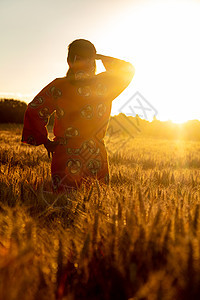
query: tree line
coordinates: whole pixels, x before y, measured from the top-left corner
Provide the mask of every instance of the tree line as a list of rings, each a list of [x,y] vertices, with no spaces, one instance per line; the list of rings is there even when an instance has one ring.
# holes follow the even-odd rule
[[[186,122],[182,124],[176,124],[170,121],[160,121],[155,118],[152,122],[139,118],[139,116],[134,117],[125,115],[121,113],[118,115],[110,118],[109,127],[108,125],[107,135],[112,136],[118,136],[120,135],[134,137],[138,135],[155,137],[158,138],[174,139],[195,140],[200,140],[200,121],[196,120],[191,120]],[[23,123],[24,119],[24,115],[27,107],[27,103],[18,100],[12,99],[0,99],[0,123]],[[54,112],[49,119],[49,125],[53,125],[54,121]]]
[[[24,115],[28,104],[23,101],[12,99],[0,99],[0,123],[16,123],[20,124],[23,123],[24,119]],[[53,124],[54,120],[54,114],[50,117],[49,124]]]

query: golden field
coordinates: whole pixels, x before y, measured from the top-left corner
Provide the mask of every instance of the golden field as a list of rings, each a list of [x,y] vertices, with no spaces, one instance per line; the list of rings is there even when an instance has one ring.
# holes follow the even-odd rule
[[[23,299],[104,300],[120,299],[143,300],[200,299],[200,225],[199,221],[200,185],[200,142],[145,138],[138,135],[115,153],[116,144],[107,138],[111,179],[110,186],[101,186],[95,181],[88,191],[84,186],[75,193],[56,196],[50,192],[50,160],[43,146],[34,147],[20,143],[21,137],[22,125],[8,125],[0,124],[0,130],[0,277],[0,300]],[[122,141],[119,136],[118,145]]]

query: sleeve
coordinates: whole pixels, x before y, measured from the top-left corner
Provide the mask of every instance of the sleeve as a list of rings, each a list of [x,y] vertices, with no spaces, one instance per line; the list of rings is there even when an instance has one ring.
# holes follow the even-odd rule
[[[131,63],[116,58],[108,57],[106,56],[102,61],[103,64],[106,70],[106,71],[99,74],[99,79],[102,84],[106,87],[107,91],[108,99],[113,100],[118,96],[127,88],[131,81],[135,73],[135,69]]]
[[[48,139],[48,132],[46,127],[48,123],[50,115],[55,111],[57,99],[62,96],[62,92],[57,85],[57,79],[54,80],[42,90],[39,93],[33,100],[29,103],[25,113],[24,119],[24,123],[21,142],[33,145],[40,145],[46,143]]]

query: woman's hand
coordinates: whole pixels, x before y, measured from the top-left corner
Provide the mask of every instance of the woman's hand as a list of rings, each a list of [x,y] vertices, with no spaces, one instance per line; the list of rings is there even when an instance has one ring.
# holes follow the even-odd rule
[[[96,54],[95,57],[96,60],[102,60],[105,56],[100,54]]]
[[[53,151],[54,153],[57,146],[59,143],[58,141],[52,141],[48,139],[46,143],[44,145],[47,150],[49,159],[52,154],[52,158],[53,156]]]

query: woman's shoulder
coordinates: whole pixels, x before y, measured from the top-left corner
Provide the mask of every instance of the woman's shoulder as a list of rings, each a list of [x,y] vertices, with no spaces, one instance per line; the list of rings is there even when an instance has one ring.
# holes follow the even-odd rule
[[[57,84],[61,84],[67,81],[66,79],[66,75],[65,77],[58,77],[53,80],[52,83]]]
[[[66,79],[66,75],[65,77],[59,77],[54,79],[50,84],[53,88],[54,85],[55,88],[59,88],[60,89],[64,88],[68,82],[67,77]]]

